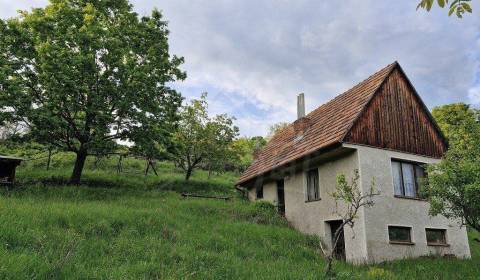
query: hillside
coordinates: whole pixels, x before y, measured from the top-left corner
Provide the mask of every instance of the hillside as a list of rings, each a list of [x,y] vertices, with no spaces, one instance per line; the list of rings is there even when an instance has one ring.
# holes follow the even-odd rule
[[[143,162],[132,159],[127,162],[123,173],[115,174],[113,159],[100,162],[95,169],[92,161],[88,162],[83,185],[78,187],[65,186],[61,183],[67,178],[70,166],[68,156],[55,159],[51,171],[44,171],[41,163],[29,162],[19,168],[17,175],[20,184],[16,189],[8,191],[3,188],[0,194],[0,279],[11,279],[195,279],[319,279],[323,273],[323,260],[318,249],[318,238],[301,234],[289,227],[286,221],[277,215],[272,207],[261,203],[249,203],[238,198],[233,190],[234,174],[224,174],[208,180],[206,172],[201,171],[195,172],[191,182],[185,183],[180,172],[168,163],[158,164],[160,176],[142,174]],[[357,267],[341,263],[336,268],[339,279],[478,279],[478,268],[480,264],[480,244],[472,241],[471,246],[473,256],[472,260],[463,260],[432,258],[399,261],[381,265]],[[180,192],[214,194],[234,197],[229,201],[207,199],[181,198]]]

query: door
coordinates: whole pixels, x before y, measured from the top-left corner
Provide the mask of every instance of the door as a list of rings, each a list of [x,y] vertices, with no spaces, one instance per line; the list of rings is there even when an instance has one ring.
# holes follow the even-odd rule
[[[278,206],[278,210],[281,215],[284,215],[285,213],[285,201],[284,184],[284,180],[282,179],[277,181],[277,190]]]
[[[345,248],[344,231],[342,230],[338,239],[337,247],[336,248],[334,252],[334,256],[336,259],[345,260]],[[334,238],[336,230],[342,225],[342,220],[337,220],[333,221],[329,221],[328,224],[330,225],[332,240],[332,246],[335,242]]]

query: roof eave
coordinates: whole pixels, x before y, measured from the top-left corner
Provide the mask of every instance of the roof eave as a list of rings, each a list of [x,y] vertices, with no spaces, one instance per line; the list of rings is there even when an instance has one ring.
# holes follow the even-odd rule
[[[235,183],[235,186],[243,186],[247,185],[260,177],[265,177],[269,174],[277,170],[289,167],[292,163],[295,164],[304,160],[306,157],[317,156],[321,154],[334,149],[342,146],[342,141],[335,141],[325,146],[311,152],[302,155],[289,161],[269,169],[260,173],[240,180]]]

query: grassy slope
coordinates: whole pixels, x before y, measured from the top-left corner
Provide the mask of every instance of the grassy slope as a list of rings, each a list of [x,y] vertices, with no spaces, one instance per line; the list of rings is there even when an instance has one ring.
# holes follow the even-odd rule
[[[205,172],[196,172],[193,182],[186,184],[181,181],[182,174],[177,172],[168,164],[161,166],[161,177],[139,175],[142,164],[133,162],[126,167],[127,174],[116,175],[109,171],[88,171],[85,175],[87,186],[76,187],[32,185],[34,181],[54,182],[67,175],[66,170],[57,167],[57,171],[43,172],[32,166],[21,169],[18,176],[24,183],[23,187],[10,192],[2,191],[0,195],[0,279],[58,278],[145,279],[233,279],[237,278],[310,279],[318,278],[322,275],[323,263],[317,248],[318,238],[300,234],[292,229],[268,207],[235,199],[229,202],[203,199],[182,199],[178,193],[171,191],[180,188],[184,191],[233,195],[231,187],[234,176],[225,175],[215,178],[212,184],[207,184]],[[382,265],[356,267],[340,263],[337,267],[338,279],[479,279],[480,245],[472,241],[472,260],[438,259],[434,258],[398,261]],[[112,170],[108,162],[101,166],[103,170]]]

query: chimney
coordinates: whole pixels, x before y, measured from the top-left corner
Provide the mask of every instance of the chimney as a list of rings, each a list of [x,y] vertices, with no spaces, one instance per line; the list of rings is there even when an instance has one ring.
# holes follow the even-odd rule
[[[294,123],[293,125],[295,133],[296,134],[303,134],[310,126],[310,121],[309,119],[305,117],[305,102],[304,95],[305,94],[301,93],[297,96],[297,119]]]
[[[301,118],[305,117],[305,104],[304,93],[300,93],[297,97],[297,119],[301,119]]]

